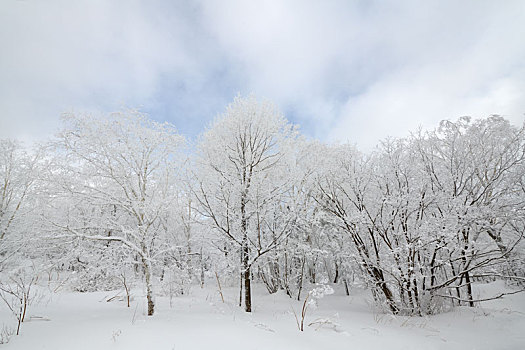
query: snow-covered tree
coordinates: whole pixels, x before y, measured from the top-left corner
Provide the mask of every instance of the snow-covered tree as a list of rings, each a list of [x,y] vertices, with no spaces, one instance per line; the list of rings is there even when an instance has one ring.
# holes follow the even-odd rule
[[[171,228],[165,225],[165,219],[178,200],[177,175],[185,162],[180,150],[184,140],[171,125],[153,122],[139,112],[130,110],[109,115],[102,118],[84,114],[69,114],[64,117],[65,126],[59,135],[57,153],[62,159],[63,167],[57,170],[57,178],[71,209],[69,213],[58,213],[60,217],[52,220],[52,228],[60,230],[67,235],[98,242],[97,247],[102,250],[108,249],[109,244],[118,244],[119,250],[141,268],[144,275],[147,293],[148,315],[154,314],[153,275],[153,265],[159,262],[164,253],[176,248],[168,245],[168,241],[163,238]]]
[[[365,277],[374,289],[377,300],[385,302],[390,311],[417,314],[437,312],[444,299],[473,306],[476,301],[472,293],[472,283],[475,278],[497,276],[521,281],[523,277],[519,266],[520,256],[519,249],[523,234],[523,197],[519,179],[525,156],[524,129],[515,128],[502,118],[496,116],[471,123],[470,119],[464,117],[456,122],[444,122],[435,131],[417,134],[406,139],[387,140],[372,154],[365,156],[346,146],[327,147],[321,152],[326,156],[317,173],[317,195],[314,196],[334,230],[344,233],[352,243],[353,254]]]
[[[430,193],[434,196],[434,216],[442,230],[448,231],[436,247],[441,252],[436,257],[445,254],[449,257],[445,267],[450,269],[448,276],[429,289],[443,288],[456,291],[455,295],[445,294],[450,298],[459,302],[465,301],[473,307],[472,282],[473,278],[491,275],[512,275],[521,274],[516,269],[516,247],[523,238],[524,198],[517,179],[525,161],[525,127],[518,128],[511,126],[509,122],[498,116],[491,117],[473,122],[467,117],[461,118],[456,122],[444,121],[438,129],[415,141],[423,166]],[[460,293],[460,289],[465,289],[464,295]],[[443,271],[444,265],[438,268]],[[502,269],[509,273],[501,273]]]
[[[37,185],[43,153],[41,149],[37,149],[33,152],[27,152],[18,142],[11,140],[0,140],[0,273],[8,260],[22,254],[22,250],[35,238],[31,225],[34,221],[36,202],[35,201],[38,190]]]
[[[286,205],[286,196],[292,185],[293,180],[288,173],[288,156],[297,136],[295,129],[290,125],[271,103],[257,101],[252,95],[246,98],[238,97],[228,106],[224,115],[220,116],[202,136],[198,146],[195,173],[199,180],[193,190],[197,203],[196,207],[200,214],[208,220],[222,239],[228,240],[225,249],[230,250],[232,245],[237,248],[242,280],[241,286],[244,290],[245,312],[251,312],[251,266],[262,256],[276,248],[289,234],[294,221],[294,215]]]

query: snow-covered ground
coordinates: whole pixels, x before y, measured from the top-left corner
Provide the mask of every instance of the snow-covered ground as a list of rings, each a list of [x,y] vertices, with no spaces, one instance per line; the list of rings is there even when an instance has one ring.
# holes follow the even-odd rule
[[[2,347],[10,350],[23,349],[213,349],[398,349],[525,349],[525,293],[508,296],[504,299],[487,302],[477,308],[460,307],[449,313],[428,317],[405,317],[374,313],[368,302],[368,293],[354,289],[350,297],[344,296],[340,290],[319,300],[318,308],[309,310],[304,333],[298,330],[292,308],[299,313],[301,304],[288,298],[283,292],[269,296],[261,286],[256,287],[253,299],[254,313],[246,314],[235,304],[239,292],[233,288],[224,290],[226,303],[222,302],[216,289],[211,286],[204,289],[194,287],[188,295],[173,298],[171,304],[168,297],[157,297],[156,314],[152,317],[145,316],[145,301],[139,290],[135,291],[135,298],[130,308],[125,307],[125,301],[105,302],[114,292],[79,293],[64,292],[52,294],[51,298],[29,309],[29,319],[23,324],[20,336],[13,336],[8,344]],[[479,296],[490,292],[497,286],[485,285],[477,288]],[[0,316],[0,324],[9,320],[4,307]]]

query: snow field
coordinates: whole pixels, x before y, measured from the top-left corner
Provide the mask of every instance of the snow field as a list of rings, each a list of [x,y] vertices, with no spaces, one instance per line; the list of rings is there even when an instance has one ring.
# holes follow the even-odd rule
[[[234,288],[224,288],[225,302],[223,304],[217,291],[211,284],[203,289],[194,287],[188,295],[171,298],[171,305],[168,297],[156,297],[157,311],[153,317],[146,316],[146,302],[141,290],[133,290],[134,299],[128,309],[123,300],[105,301],[119,292],[74,293],[70,292],[57,293],[30,308],[28,320],[22,325],[20,336],[14,336],[2,347],[9,350],[26,349],[229,349],[426,349],[525,349],[525,294],[510,295],[504,299],[487,302],[476,308],[461,307],[447,313],[425,317],[394,316],[373,311],[368,292],[354,289],[348,298],[341,289],[319,300],[317,308],[307,310],[304,333],[298,330],[292,309],[299,314],[302,302],[291,299],[282,292],[270,295],[258,284],[254,291],[254,309],[252,314],[245,313],[236,303],[239,291]],[[476,286],[476,293],[481,296],[503,287],[495,283],[490,285]],[[2,308],[1,322],[14,324]]]

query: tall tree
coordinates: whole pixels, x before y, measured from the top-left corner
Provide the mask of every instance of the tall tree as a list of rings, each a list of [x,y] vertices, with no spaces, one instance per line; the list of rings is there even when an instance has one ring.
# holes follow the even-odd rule
[[[158,261],[163,253],[174,248],[162,243],[168,241],[162,238],[170,228],[164,225],[166,217],[170,215],[170,210],[178,199],[176,175],[183,163],[180,150],[184,140],[169,123],[161,124],[151,121],[144,115],[136,111],[130,110],[99,118],[88,115],[66,115],[64,119],[66,126],[59,136],[59,140],[57,144],[60,156],[64,157],[64,166],[59,171],[57,178],[61,180],[66,198],[74,203],[82,203],[85,209],[72,211],[67,219],[53,221],[53,225],[76,237],[92,240],[118,243],[120,248],[141,266],[144,276],[147,293],[148,315],[154,315],[154,306],[152,264]],[[104,249],[108,245],[100,244],[100,249]]]
[[[287,174],[287,157],[296,137],[296,131],[270,102],[260,102],[251,96],[246,98],[236,97],[226,110],[203,135],[198,146],[196,176],[200,179],[194,189],[198,211],[207,218],[217,232],[239,249],[240,270],[242,278],[241,289],[244,288],[245,312],[251,312],[251,266],[262,256],[277,247],[290,232],[293,221],[293,215],[289,215],[278,220],[273,219],[277,207],[279,212],[286,212],[285,195],[291,187],[291,179]]]

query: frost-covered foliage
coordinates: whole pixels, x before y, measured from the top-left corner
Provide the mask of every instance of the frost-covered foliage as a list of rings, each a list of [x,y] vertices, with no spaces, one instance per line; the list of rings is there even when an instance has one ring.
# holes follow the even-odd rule
[[[37,147],[30,153],[19,143],[12,140],[0,140],[0,272],[10,273],[10,271],[19,267],[20,257],[29,254],[34,248],[34,232],[38,229],[35,221],[42,198],[41,194],[42,186],[39,176],[43,169],[43,152],[41,148]]]
[[[413,133],[409,138],[387,140],[367,155],[348,145],[328,145],[304,139],[273,104],[252,97],[238,97],[204,132],[193,149],[183,151],[184,140],[171,125],[153,122],[144,114],[131,110],[100,117],[82,114],[66,114],[61,132],[47,146],[28,151],[14,141],[1,141],[0,168],[0,284],[6,282],[16,269],[33,264],[36,274],[54,290],[66,287],[79,291],[122,289],[128,294],[130,285],[144,284],[149,315],[154,313],[155,293],[175,297],[207,283],[240,286],[239,303],[248,311],[252,310],[251,281],[261,282],[271,294],[281,290],[296,300],[314,300],[330,291],[329,285],[342,284],[349,295],[355,285],[370,288],[377,306],[388,312],[415,315],[438,313],[457,305],[475,305],[479,300],[472,290],[472,283],[503,279],[521,291],[525,280],[525,129],[512,126],[502,117],[494,116],[473,122],[468,118],[443,122],[433,131]]]
[[[262,257],[272,253],[290,234],[295,224],[296,212],[290,206],[290,196],[294,186],[293,167],[297,133],[270,102],[258,102],[254,96],[246,98],[237,97],[227,109],[225,114],[215,121],[203,135],[198,145],[195,173],[197,180],[193,188],[193,193],[197,202],[196,208],[206,221],[211,224],[218,237],[214,244],[223,250],[225,255],[236,256],[239,268],[238,273],[242,275],[241,285],[244,290],[245,311],[251,312],[251,268]]]
[[[94,251],[86,257],[76,257],[77,263],[89,266],[80,268],[86,274],[87,290],[96,287],[93,283],[103,282],[112,272],[118,276],[123,267],[132,264],[143,273],[147,291],[148,314],[152,315],[154,311],[153,282],[155,265],[164,258],[165,253],[178,248],[171,239],[174,227],[169,226],[171,216],[176,215],[181,195],[177,182],[184,160],[179,150],[184,141],[171,125],[155,123],[136,111],[128,111],[97,119],[89,115],[64,115],[65,126],[55,143],[58,160],[54,175],[61,192],[54,201],[60,203],[63,209],[49,220],[51,230],[67,237],[91,241],[90,246]],[[96,271],[92,271],[89,262],[95,253],[104,264]]]
[[[319,202],[326,214],[326,219],[352,241],[355,262],[375,291],[374,296],[394,313],[434,313],[444,306],[443,299],[448,299],[448,305],[465,302],[472,306],[474,302],[471,285],[474,280],[497,277],[503,277],[520,281],[523,277],[523,269],[517,262],[523,259],[523,251],[519,249],[524,231],[524,191],[520,184],[525,156],[524,129],[516,129],[498,116],[472,123],[465,117],[456,122],[443,122],[436,131],[418,134],[406,139],[385,141],[373,155],[363,155],[345,148],[331,149],[334,154],[317,184]]]

